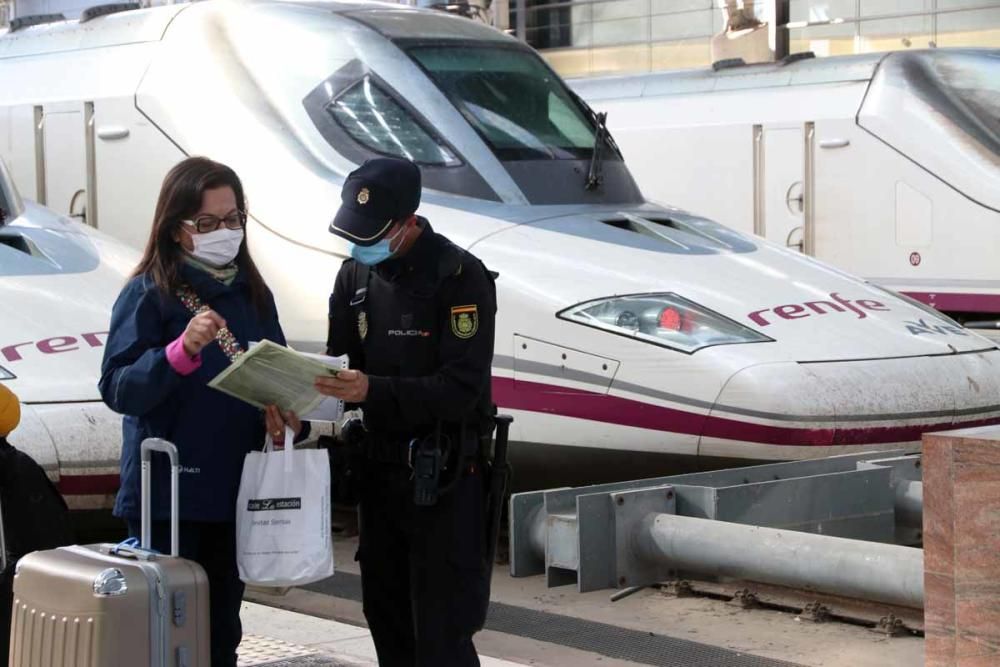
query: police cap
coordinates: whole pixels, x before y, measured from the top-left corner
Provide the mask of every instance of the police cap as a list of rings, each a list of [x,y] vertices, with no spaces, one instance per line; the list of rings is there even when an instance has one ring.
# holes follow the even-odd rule
[[[372,246],[386,235],[394,222],[404,220],[414,213],[419,206],[421,194],[421,175],[418,166],[409,160],[393,158],[370,159],[348,175],[342,191],[342,204],[328,230],[360,246]]]

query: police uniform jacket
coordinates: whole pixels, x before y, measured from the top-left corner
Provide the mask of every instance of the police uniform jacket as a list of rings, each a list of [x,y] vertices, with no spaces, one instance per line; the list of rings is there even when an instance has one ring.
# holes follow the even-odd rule
[[[352,259],[343,262],[330,301],[330,321],[327,350],[330,355],[349,354],[351,366],[369,374],[369,394],[362,405],[367,431],[380,437],[399,440],[430,433],[439,419],[445,426],[463,424],[485,434],[492,426],[491,375],[496,305],[495,289],[490,275],[478,259],[433,230],[427,220],[419,219],[425,229],[405,256],[384,261],[369,270]]]

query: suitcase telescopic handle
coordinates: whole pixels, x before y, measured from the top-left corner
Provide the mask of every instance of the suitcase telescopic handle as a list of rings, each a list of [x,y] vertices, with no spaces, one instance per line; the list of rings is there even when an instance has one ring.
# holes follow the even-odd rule
[[[147,438],[141,444],[141,539],[140,546],[144,549],[151,549],[152,522],[151,517],[151,461],[153,451],[167,454],[170,461],[171,473],[171,510],[170,519],[171,541],[171,555],[175,557],[179,556],[179,479],[180,471],[178,451],[174,444],[159,438]]]

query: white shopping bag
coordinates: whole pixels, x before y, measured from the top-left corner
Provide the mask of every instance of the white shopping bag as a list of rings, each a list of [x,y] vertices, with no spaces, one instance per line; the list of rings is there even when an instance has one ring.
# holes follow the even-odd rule
[[[328,453],[325,449],[295,450],[292,446],[294,433],[287,428],[284,451],[274,451],[272,438],[268,434],[263,452],[251,452],[246,456],[237,503],[236,534],[239,577],[248,584],[260,586],[294,586],[307,584],[332,576],[334,571],[330,509],[331,489]]]

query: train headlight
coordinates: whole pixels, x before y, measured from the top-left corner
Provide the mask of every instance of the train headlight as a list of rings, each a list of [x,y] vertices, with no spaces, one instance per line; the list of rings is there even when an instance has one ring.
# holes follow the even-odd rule
[[[560,318],[688,353],[692,353],[703,348],[717,345],[768,342],[772,339],[708,309],[672,293],[660,293],[610,297],[586,302],[573,306],[558,313]]]
[[[15,375],[0,365],[0,380],[6,380],[15,379],[16,377]]]

